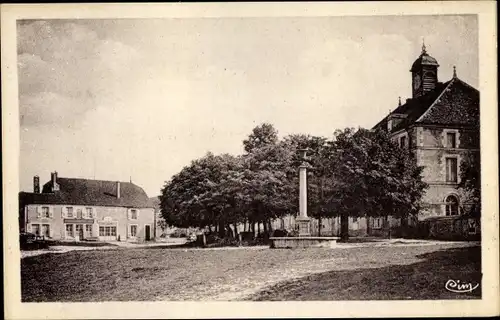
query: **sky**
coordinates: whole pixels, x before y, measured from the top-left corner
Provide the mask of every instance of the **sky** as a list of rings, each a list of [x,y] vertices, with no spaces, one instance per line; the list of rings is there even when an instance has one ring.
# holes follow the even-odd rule
[[[450,16],[414,16],[219,18],[119,19],[107,20],[22,20],[17,25],[20,128],[20,190],[31,192],[33,175],[39,175],[42,182],[50,180],[50,172],[57,171],[59,176],[107,180],[131,181],[143,188],[150,197],[158,195],[164,183],[191,161],[209,152],[243,154],[242,142],[254,127],[264,122],[272,123],[282,137],[295,132],[330,137],[335,130],[347,127],[371,127],[397,106],[399,95],[404,99],[411,97],[411,64],[420,55],[423,39],[428,53],[440,63],[438,78],[442,83],[451,79],[454,64],[459,78],[478,88],[478,29],[476,15]]]

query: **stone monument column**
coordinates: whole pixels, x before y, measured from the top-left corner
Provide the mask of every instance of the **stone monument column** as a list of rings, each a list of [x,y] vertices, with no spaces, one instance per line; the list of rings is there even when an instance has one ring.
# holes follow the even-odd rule
[[[299,228],[299,236],[310,236],[310,219],[307,215],[307,170],[308,166],[306,162],[305,163],[307,149],[300,150],[303,159],[304,159],[303,163],[299,167],[299,216],[296,220],[298,224]]]

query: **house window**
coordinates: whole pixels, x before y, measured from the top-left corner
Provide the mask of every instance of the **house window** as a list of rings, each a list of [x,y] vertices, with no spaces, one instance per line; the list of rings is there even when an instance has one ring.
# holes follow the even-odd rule
[[[33,224],[32,227],[32,233],[36,235],[36,236],[40,236],[40,225],[38,224]]]
[[[373,220],[373,228],[376,229],[381,229],[382,227],[382,218],[378,217]]]
[[[451,195],[446,198],[446,216],[454,216],[459,214],[458,201],[457,197]]]
[[[47,238],[50,237],[50,225],[48,224],[43,224],[42,227],[42,236],[47,237]]]
[[[87,207],[86,210],[86,218],[91,219],[93,218],[93,209],[89,207]]]
[[[132,237],[136,237],[137,235],[137,225],[131,225],[130,228],[130,236]]]
[[[458,181],[457,174],[458,169],[457,164],[457,158],[446,158],[446,181],[449,182],[456,182]]]
[[[99,229],[99,236],[116,236],[116,227],[114,226],[100,226]]]
[[[73,211],[73,207],[67,207],[66,209],[67,213],[67,217],[69,218],[73,218],[74,217],[73,213],[74,215]]]
[[[75,218],[83,218],[82,215],[82,210],[83,209],[79,208],[77,210],[77,217]]]
[[[456,148],[456,133],[454,132],[448,132],[446,135],[446,147],[449,148]]]
[[[92,235],[92,225],[90,224],[86,224],[85,227],[85,233],[86,237],[91,237]]]
[[[400,139],[400,147],[402,148],[406,148],[406,141],[407,137],[406,136],[402,136]]]
[[[131,212],[131,219],[133,220],[137,220],[137,211],[136,209],[132,209]]]
[[[44,207],[46,206],[42,207],[42,217],[45,218],[49,218],[50,216],[50,212],[49,207]]]
[[[72,224],[66,224],[65,231],[66,229],[66,236],[69,237],[74,237],[73,226]]]

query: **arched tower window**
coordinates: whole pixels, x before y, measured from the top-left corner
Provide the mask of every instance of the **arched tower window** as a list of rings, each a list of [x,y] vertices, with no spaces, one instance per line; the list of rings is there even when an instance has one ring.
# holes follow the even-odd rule
[[[453,195],[449,195],[446,199],[446,216],[454,216],[459,214],[459,205],[457,197]]]

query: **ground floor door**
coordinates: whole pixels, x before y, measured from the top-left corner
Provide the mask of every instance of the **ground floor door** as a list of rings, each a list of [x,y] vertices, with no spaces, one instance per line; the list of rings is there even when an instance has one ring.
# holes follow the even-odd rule
[[[150,225],[145,225],[145,241],[149,241],[151,239],[150,232],[151,234]]]

